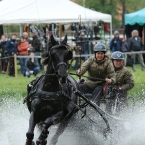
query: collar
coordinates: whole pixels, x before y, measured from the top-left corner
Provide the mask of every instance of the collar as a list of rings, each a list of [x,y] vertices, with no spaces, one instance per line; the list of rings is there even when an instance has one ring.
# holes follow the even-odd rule
[[[120,70],[124,67],[122,66],[118,68],[115,68],[115,72]]]

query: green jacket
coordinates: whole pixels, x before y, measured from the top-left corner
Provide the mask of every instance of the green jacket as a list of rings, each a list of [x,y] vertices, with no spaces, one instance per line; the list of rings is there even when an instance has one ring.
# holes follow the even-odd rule
[[[116,73],[116,84],[115,82],[114,87],[121,87],[124,93],[128,93],[126,92],[134,87],[134,80],[132,75],[130,71],[125,67],[120,67],[122,68],[115,69]]]
[[[115,71],[113,65],[111,61],[108,57],[109,56],[105,56],[105,58],[101,61],[97,61],[95,57],[96,56],[91,56],[88,60],[83,63],[80,69],[81,69],[81,75],[83,75],[87,70],[88,72],[88,76],[91,77],[102,79],[109,78],[111,79],[114,84],[115,82]],[[95,88],[95,87],[103,84],[103,82],[101,81],[95,81],[88,79],[85,80],[87,81],[83,82],[91,88]]]

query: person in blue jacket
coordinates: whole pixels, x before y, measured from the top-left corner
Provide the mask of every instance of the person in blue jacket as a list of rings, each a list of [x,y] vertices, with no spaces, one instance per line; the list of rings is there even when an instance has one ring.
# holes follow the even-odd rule
[[[121,49],[122,45],[122,41],[120,37],[119,39],[119,33],[116,29],[116,31],[114,31],[114,37],[110,42],[110,49],[112,52],[117,51],[123,51]]]
[[[9,56],[9,61],[10,65],[9,70],[9,76],[14,76],[15,72],[14,71],[14,54],[17,54],[17,45],[16,34],[12,34],[12,35],[11,39],[7,41],[6,45],[6,49]]]

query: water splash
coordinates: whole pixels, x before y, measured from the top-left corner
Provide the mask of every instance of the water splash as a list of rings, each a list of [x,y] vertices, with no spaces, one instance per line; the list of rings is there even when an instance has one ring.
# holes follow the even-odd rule
[[[103,137],[102,132],[103,128],[105,128],[105,125],[102,119],[98,114],[97,118],[97,124],[95,125],[91,122],[85,117],[85,118],[81,120],[80,118],[80,114],[78,114],[73,118],[65,132],[60,136],[59,141],[57,145],[103,145],[144,145],[145,143],[145,132],[144,134],[145,128],[145,108],[142,104],[142,107],[138,106],[136,106],[134,113],[130,116],[127,114],[124,115],[123,118],[128,118],[128,121],[126,122],[115,121],[109,120],[112,130],[113,128],[113,132],[110,136],[109,134],[108,140],[105,141]],[[29,120],[29,113],[26,107],[22,102],[22,97],[18,99],[16,99],[16,97],[7,96],[2,99],[0,103],[0,144],[3,145],[24,145],[26,138],[25,134],[26,134],[28,128]],[[51,132],[48,139],[48,142],[55,132],[55,129],[57,126],[51,128],[50,132]],[[35,139],[37,138],[39,133],[38,129],[35,129]],[[19,96],[19,94],[18,94],[14,96]]]

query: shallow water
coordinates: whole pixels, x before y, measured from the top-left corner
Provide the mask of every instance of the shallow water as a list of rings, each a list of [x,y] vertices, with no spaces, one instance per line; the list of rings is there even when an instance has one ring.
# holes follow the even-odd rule
[[[60,137],[58,141],[57,145],[108,145],[144,145],[145,143],[145,114],[144,107],[136,107],[135,111],[131,116],[125,115],[121,117],[124,118],[128,118],[128,121],[126,122],[115,121],[110,119],[109,120],[110,125],[113,132],[113,133],[108,136],[108,140],[104,141],[102,133],[102,130],[106,127],[101,117],[97,116],[97,123],[99,123],[95,125],[86,118],[80,120],[80,115],[78,114],[74,117],[63,134]],[[12,98],[14,99],[4,99],[0,104],[0,145],[24,145],[25,143],[26,137],[26,133],[28,128],[29,120],[29,113],[26,107],[27,106],[22,103],[22,101],[17,101],[19,100]],[[51,138],[55,132],[57,126],[54,126],[50,128],[50,133],[48,139],[48,145]],[[37,127],[35,130],[35,136],[34,140],[36,140],[39,134],[39,131]]]

